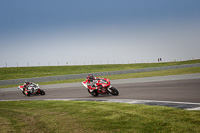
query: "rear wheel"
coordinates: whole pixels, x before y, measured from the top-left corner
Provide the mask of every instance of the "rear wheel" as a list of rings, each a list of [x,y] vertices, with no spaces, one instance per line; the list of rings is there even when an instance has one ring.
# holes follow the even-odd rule
[[[115,96],[119,95],[119,94],[118,90],[114,87],[112,87],[108,89],[108,92],[113,95]]]

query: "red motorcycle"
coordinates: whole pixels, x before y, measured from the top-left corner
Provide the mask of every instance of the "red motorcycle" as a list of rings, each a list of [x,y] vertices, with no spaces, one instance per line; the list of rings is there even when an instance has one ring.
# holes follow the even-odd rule
[[[94,96],[98,96],[100,94],[104,94],[102,95],[107,94],[111,94],[115,96],[117,96],[119,93],[117,89],[115,87],[111,86],[110,80],[107,78],[99,78],[95,79],[96,81],[96,86],[91,86],[90,83],[89,85],[87,80],[82,82],[83,86],[86,87],[89,93]]]

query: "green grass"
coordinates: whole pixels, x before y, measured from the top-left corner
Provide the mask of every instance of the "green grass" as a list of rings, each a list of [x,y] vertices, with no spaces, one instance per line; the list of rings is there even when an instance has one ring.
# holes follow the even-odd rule
[[[200,67],[193,67],[191,68],[183,68],[167,70],[153,71],[149,72],[133,73],[117,75],[104,76],[105,78],[109,78],[111,80],[120,79],[137,78],[150,77],[161,76],[176,75],[185,74],[200,73]],[[57,81],[53,81],[40,83],[41,85],[52,84],[68,83],[81,82],[85,80],[85,78],[81,78],[79,79],[62,80]]]
[[[146,72],[137,73],[133,73],[118,75],[112,75],[106,77],[114,80],[115,79],[120,79],[135,78],[151,77],[160,76],[176,75],[186,74],[199,73],[200,73],[200,67],[194,67],[190,68],[181,68],[177,69],[165,70],[156,71]]]
[[[119,79],[136,78],[148,77],[163,76],[172,75],[189,74],[196,73],[200,73],[200,67],[193,67],[191,68],[183,68],[167,70],[155,71],[149,72],[133,73],[127,74],[117,75],[103,76],[112,80]],[[81,82],[85,80],[85,78],[81,78],[79,79],[62,80],[56,81],[45,82],[41,82],[38,84],[42,85],[51,84],[55,84],[70,83]],[[5,88],[16,87],[21,84],[17,84],[19,85],[8,85],[0,86],[0,88]]]
[[[92,65],[72,66],[53,66],[33,67],[18,67],[4,68],[0,68],[0,80],[16,79],[25,78],[41,77],[50,76],[66,75],[73,74],[89,73],[100,72],[113,71],[124,70],[135,69],[153,67],[160,67],[167,66],[178,65],[189,64],[200,63],[200,60],[188,60],[190,61],[173,62],[153,63],[148,63],[128,64],[118,64],[98,65]]]
[[[70,132],[200,132],[200,111],[189,111],[159,106],[135,105],[130,104],[114,103],[93,102],[77,101],[0,101],[0,122],[1,132],[46,132],[44,133],[57,132],[61,133]],[[200,60],[194,60],[194,61],[163,63],[141,64],[113,65],[73,66],[50,67],[4,68],[0,68],[0,79],[21,78],[27,78],[29,71],[32,75],[31,77],[51,76],[60,75],[106,71],[124,70],[131,69],[176,65],[187,64],[200,63]],[[200,73],[200,67],[194,67],[192,68],[186,68],[167,70],[148,72],[106,76],[104,76],[111,79],[137,78],[159,76],[172,75],[196,73]],[[40,85],[45,84],[80,82],[85,79],[76,79],[74,80],[68,80],[40,83]],[[11,85],[7,86],[0,86],[0,88],[11,87],[15,87],[18,85]]]
[[[4,101],[0,103],[0,120],[1,132],[39,132],[43,133],[58,132],[60,133],[71,132],[136,132],[200,132],[200,111],[189,111],[167,107],[157,106],[137,105],[117,103],[91,102],[79,101]]]

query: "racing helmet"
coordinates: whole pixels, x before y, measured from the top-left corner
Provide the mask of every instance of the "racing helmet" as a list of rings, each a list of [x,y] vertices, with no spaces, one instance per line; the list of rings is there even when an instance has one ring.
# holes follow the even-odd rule
[[[30,82],[26,79],[24,83],[27,84]]]
[[[26,79],[24,85],[29,85],[30,82]]]
[[[26,79],[24,83],[24,85],[27,85],[28,84],[28,80]]]
[[[88,74],[87,78],[88,80],[92,81],[96,78],[91,74]]]

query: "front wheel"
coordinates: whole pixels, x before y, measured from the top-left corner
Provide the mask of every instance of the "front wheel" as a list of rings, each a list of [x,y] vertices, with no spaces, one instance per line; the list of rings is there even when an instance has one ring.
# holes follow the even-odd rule
[[[44,91],[40,89],[40,93],[41,95],[45,95],[45,92]]]
[[[119,94],[118,90],[114,87],[112,87],[108,89],[108,92],[113,95],[115,96],[119,95]]]
[[[30,92],[28,92],[22,91],[22,92],[24,95],[29,97],[30,96]]]
[[[90,93],[95,97],[99,95],[100,94],[96,91],[98,90],[95,90]]]
[[[90,90],[88,88],[88,92],[91,94]]]
[[[28,91],[27,94],[28,98],[29,97],[31,93]]]

